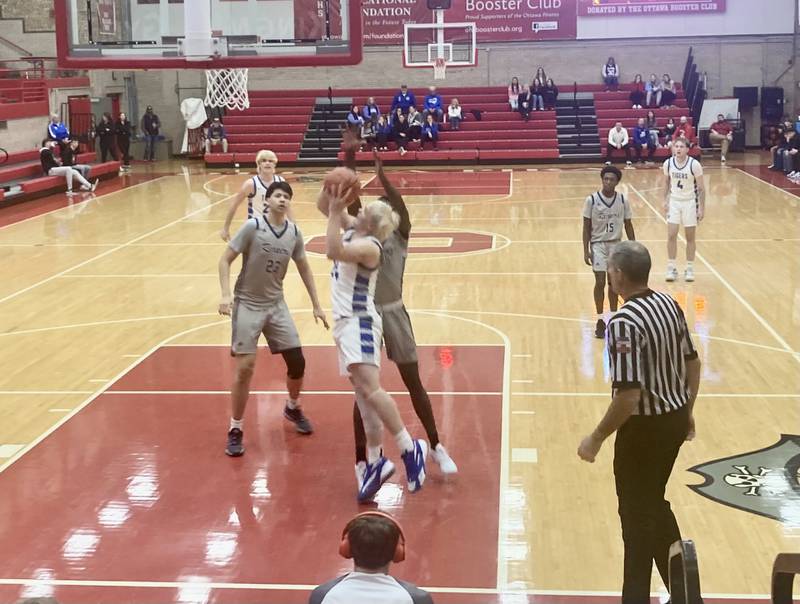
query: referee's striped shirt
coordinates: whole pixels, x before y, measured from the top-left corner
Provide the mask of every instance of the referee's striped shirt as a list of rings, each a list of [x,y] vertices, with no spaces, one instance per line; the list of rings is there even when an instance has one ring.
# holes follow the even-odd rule
[[[682,309],[672,297],[663,293],[648,290],[627,300],[609,322],[608,331],[608,349],[614,389],[640,388],[641,396],[635,415],[659,415],[678,410],[689,402],[686,361],[698,357],[691,339]]]

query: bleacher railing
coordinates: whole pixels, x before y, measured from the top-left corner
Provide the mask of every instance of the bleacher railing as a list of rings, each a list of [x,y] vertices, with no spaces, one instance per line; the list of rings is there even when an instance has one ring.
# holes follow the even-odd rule
[[[5,60],[0,63],[0,80],[37,80],[74,77],[84,77],[88,74],[85,70],[65,69],[58,68],[56,57],[47,57],[31,56],[13,60]]]
[[[694,544],[690,539],[674,542],[669,551],[669,588],[672,604],[702,604],[697,556]]]
[[[800,574],[800,554],[796,553],[781,553],[776,558],[773,565],[772,578],[772,604],[792,604],[793,598],[793,585],[795,576]]]

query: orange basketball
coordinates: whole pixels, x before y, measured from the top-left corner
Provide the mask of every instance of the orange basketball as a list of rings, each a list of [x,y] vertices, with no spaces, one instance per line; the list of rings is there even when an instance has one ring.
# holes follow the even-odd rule
[[[336,192],[339,186],[342,185],[344,189],[350,189],[347,198],[348,204],[358,200],[360,193],[360,182],[356,173],[351,169],[344,167],[337,167],[326,174],[323,185],[325,189],[331,192]]]

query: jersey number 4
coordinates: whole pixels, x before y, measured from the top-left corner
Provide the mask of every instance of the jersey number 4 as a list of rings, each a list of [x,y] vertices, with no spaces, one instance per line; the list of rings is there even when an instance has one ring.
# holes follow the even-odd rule
[[[677,183],[677,188],[682,189],[684,188],[683,180],[682,182],[680,179]]]

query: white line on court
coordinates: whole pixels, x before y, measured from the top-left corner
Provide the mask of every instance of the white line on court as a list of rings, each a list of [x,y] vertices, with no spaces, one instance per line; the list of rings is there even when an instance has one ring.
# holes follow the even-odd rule
[[[722,284],[768,332],[781,346],[785,351],[790,353],[795,360],[800,364],[800,356],[786,341],[738,291],[729,281],[722,276],[700,252],[696,252],[696,258],[706,266]],[[648,199],[631,184],[629,184],[630,189],[639,196],[642,200],[659,219],[666,225],[667,223],[666,219],[652,204]],[[686,240],[681,236],[681,242]]]
[[[148,321],[202,317],[218,316],[217,312],[210,312],[206,313],[192,313],[175,315],[155,316],[90,322],[38,328],[0,333],[0,337],[23,335],[44,332],[67,329],[92,327],[116,324],[121,324]],[[139,356],[137,355],[122,355],[125,356]]]
[[[230,390],[116,390],[110,389],[105,392],[106,394],[123,395],[206,395],[230,395]],[[427,391],[429,395],[454,396],[502,396],[504,392],[480,391]],[[354,390],[309,390],[303,389],[303,395],[344,395],[352,397]],[[250,391],[250,394],[267,395],[286,395],[286,390],[259,390],[255,389]],[[387,391],[391,396],[408,395],[407,390]]]
[[[746,171],[742,169],[737,167],[735,169],[760,183],[771,187],[785,195],[793,197],[797,197],[799,196],[779,187],[756,176],[751,174]]]

